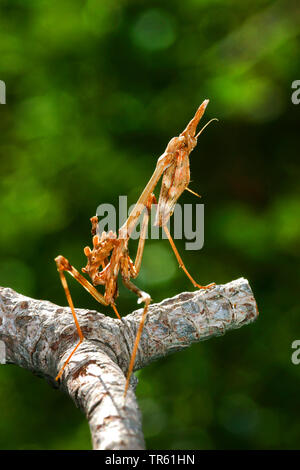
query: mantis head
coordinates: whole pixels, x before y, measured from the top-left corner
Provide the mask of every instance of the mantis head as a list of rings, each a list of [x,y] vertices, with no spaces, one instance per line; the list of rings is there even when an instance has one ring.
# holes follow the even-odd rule
[[[166,224],[173,213],[177,200],[188,186],[190,181],[189,156],[191,152],[197,144],[197,140],[199,136],[204,129],[211,121],[208,123],[196,134],[198,124],[206,109],[209,100],[204,100],[197,110],[193,118],[188,124],[183,132],[177,137],[172,138],[167,147],[165,153],[171,156],[171,162],[164,172],[163,176],[161,189],[158,204],[155,225],[161,226]]]

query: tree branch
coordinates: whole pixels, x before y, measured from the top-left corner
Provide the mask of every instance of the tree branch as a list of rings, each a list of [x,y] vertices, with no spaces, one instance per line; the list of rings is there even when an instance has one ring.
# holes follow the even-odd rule
[[[75,309],[86,340],[80,345],[64,372],[59,386],[71,396],[77,406],[83,410],[89,422],[94,449],[144,449],[144,441],[141,426],[141,419],[133,387],[129,389],[125,402],[123,398],[125,377],[142,311],[142,308],[120,320],[111,318],[95,311]],[[228,330],[238,328],[255,320],[258,314],[256,303],[252,292],[247,280],[241,278],[224,285],[219,285],[207,290],[182,293],[172,298],[150,306],[140,343],[135,364],[135,370],[145,367],[149,363],[166,355],[187,347],[193,342],[200,341],[224,334]],[[45,378],[56,387],[55,377],[78,340],[70,309],[60,307],[47,301],[35,300],[16,293],[12,289],[0,287],[0,340],[5,343],[6,362],[24,367]],[[132,385],[137,381],[133,375]]]

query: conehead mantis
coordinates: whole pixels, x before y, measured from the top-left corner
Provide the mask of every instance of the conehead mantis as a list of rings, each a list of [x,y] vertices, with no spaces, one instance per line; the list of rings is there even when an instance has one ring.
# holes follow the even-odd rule
[[[65,362],[55,380],[59,380],[71,358],[84,339],[83,333],[79,325],[65,275],[66,271],[81,284],[95,299],[103,305],[112,307],[117,317],[121,319],[115,304],[115,300],[118,294],[117,285],[117,279],[120,273],[124,285],[138,296],[138,303],[143,303],[144,307],[128,369],[124,393],[126,397],[130,379],[134,366],[137,350],[151,299],[149,294],[137,287],[131,280],[136,278],[140,271],[147,229],[149,221],[151,206],[157,202],[153,192],[162,176],[162,181],[156,215],[155,225],[162,227],[165,232],[180,266],[196,288],[205,289],[212,287],[214,283],[204,286],[198,284],[189,273],[183,262],[167,227],[167,222],[173,213],[176,202],[185,189],[189,190],[188,186],[190,181],[189,156],[197,144],[197,140],[202,131],[213,119],[206,124],[197,134],[197,127],[209,101],[205,100],[196,111],[195,115],[181,134],[171,139],[162,155],[158,159],[155,170],[126,221],[117,233],[111,232],[97,233],[98,220],[97,216],[91,217],[93,240],[93,248],[85,247],[83,252],[87,258],[87,265],[81,270],[91,278],[91,283],[69,263],[67,259],[61,255],[57,256],[55,260],[60,277],[75,323],[80,340]],[[140,236],[134,263],[129,255],[128,245],[131,234],[139,220],[143,213]],[[105,286],[103,295],[95,288],[99,285]]]

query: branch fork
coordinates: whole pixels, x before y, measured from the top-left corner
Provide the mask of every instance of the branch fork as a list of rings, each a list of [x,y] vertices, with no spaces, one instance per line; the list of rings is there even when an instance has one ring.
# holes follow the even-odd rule
[[[57,373],[78,341],[78,337],[70,309],[66,307],[60,307],[48,301],[31,299],[15,292],[9,288],[0,287],[0,340],[5,344],[6,362],[23,367],[44,378],[55,387],[59,387],[71,396],[76,405],[82,409],[86,416],[90,426],[94,449],[111,450],[139,450],[145,447],[141,423],[141,417],[134,391],[137,381],[132,375],[131,386],[124,401],[125,378],[143,309],[139,309],[120,320],[111,318],[95,311],[80,309],[75,309],[83,333],[86,338],[73,355],[62,376],[59,385],[54,381]],[[242,278],[209,289],[181,293],[158,304],[150,305],[137,353],[134,370],[138,370],[166,355],[188,347],[193,343],[222,335],[230,330],[239,328],[256,320],[258,313],[256,302],[247,279]]]

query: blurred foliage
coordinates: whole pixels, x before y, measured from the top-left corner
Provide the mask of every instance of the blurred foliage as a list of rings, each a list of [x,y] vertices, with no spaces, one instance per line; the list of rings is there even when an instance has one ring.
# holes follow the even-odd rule
[[[295,412],[298,400],[300,367],[291,363],[291,342],[299,337],[299,269],[300,211],[298,135],[300,109],[291,103],[291,82],[299,77],[299,8],[297,2],[262,0],[174,0],[169,2],[140,0],[102,2],[98,0],[49,2],[44,0],[0,0],[0,79],[6,82],[8,104],[0,106],[0,214],[0,285],[9,286],[26,295],[66,304],[53,259],[58,254],[64,254],[77,268],[85,265],[83,247],[90,243],[90,218],[102,202],[117,203],[119,195],[128,195],[130,204],[134,203],[152,173],[157,159],[171,137],[181,131],[205,97],[211,99],[204,122],[215,116],[220,119],[206,130],[191,158],[192,188],[201,194],[205,209],[205,247],[199,252],[184,251],[184,240],[177,243],[189,269],[201,283],[225,283],[240,276],[248,278],[255,294],[261,315],[256,324],[165,358],[137,373],[140,381],[137,391],[144,418],[144,430],[148,448],[168,449],[237,448],[299,448],[300,423]],[[0,368],[0,449],[87,449],[91,447],[88,427],[83,416],[67,397],[26,371],[7,365]],[[166,240],[148,242],[138,284],[149,292],[156,302],[192,287],[175,262]],[[76,307],[98,308],[93,299],[73,282],[71,287]],[[123,315],[136,308],[136,297],[122,288],[118,307]],[[191,194],[185,192],[180,203],[198,202]]]

